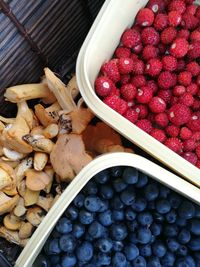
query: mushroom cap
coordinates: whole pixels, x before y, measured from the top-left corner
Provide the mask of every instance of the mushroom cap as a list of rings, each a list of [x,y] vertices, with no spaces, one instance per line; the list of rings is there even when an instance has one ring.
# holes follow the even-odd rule
[[[9,197],[4,193],[0,191],[0,215],[4,214],[11,211],[16,205],[19,199],[19,195],[18,194],[16,195],[12,198]]]
[[[50,178],[45,172],[41,171],[37,171],[33,169],[30,169],[26,171],[26,184],[27,188],[28,188],[33,191],[39,191],[45,189],[45,188],[50,182]]]
[[[19,230],[19,229],[21,225],[21,220],[19,218],[12,214],[8,214],[4,217],[3,222],[5,227],[9,230]]]
[[[29,209],[28,210],[26,214],[26,218],[28,222],[29,222],[34,226],[38,226],[41,222],[43,219],[45,215],[44,209],[43,211],[40,207],[36,206],[37,207],[33,207]]]

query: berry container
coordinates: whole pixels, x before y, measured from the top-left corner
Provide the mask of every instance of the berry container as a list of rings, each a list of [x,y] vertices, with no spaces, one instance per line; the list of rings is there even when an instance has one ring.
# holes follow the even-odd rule
[[[121,35],[125,29],[131,26],[138,11],[145,6],[148,1],[144,0],[123,0],[123,7],[120,0],[112,0],[110,1],[106,1],[86,38],[78,57],[76,71],[81,94],[87,104],[96,115],[128,139],[147,152],[156,158],[171,169],[195,185],[200,187],[200,169],[199,169],[168,148],[130,122],[105,104],[99,99],[94,90],[94,84],[95,80],[98,75],[101,66],[104,62],[112,57],[115,49],[119,43]]]
[[[38,228],[34,233],[31,239],[23,250],[16,262],[16,267],[31,267],[35,259],[40,252],[47,239],[54,227],[56,223],[66,209],[81,190],[94,175],[105,169],[116,166],[126,166],[133,167],[146,174],[153,179],[165,185],[175,191],[188,198],[193,202],[200,205],[200,189],[188,182],[145,158],[141,156],[135,154],[120,152],[115,153],[110,153],[98,157],[91,162],[85,167],[81,171],[70,184],[63,193],[48,213]]]

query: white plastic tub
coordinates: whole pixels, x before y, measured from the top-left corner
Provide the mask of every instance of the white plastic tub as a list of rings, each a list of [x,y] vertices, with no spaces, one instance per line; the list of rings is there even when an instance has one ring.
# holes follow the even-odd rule
[[[134,167],[156,180],[169,187],[175,191],[185,196],[190,199],[194,202],[200,205],[200,189],[188,182],[173,174],[152,162],[140,156],[134,154],[126,153],[111,153],[99,157],[95,159],[86,166],[82,170],[70,184],[63,193],[48,213],[47,215],[33,235],[31,239],[23,250],[16,263],[15,267],[31,267],[35,259],[41,250],[44,244],[55,225],[58,220],[66,209],[70,204],[75,197],[92,177],[96,174],[105,169],[110,167],[119,166],[129,166]]]
[[[96,115],[128,139],[156,158],[176,172],[187,179],[191,182],[200,187],[200,170],[196,167],[143,131],[103,103],[97,96],[94,91],[94,82],[99,72],[101,65],[113,55],[115,49],[119,43],[121,35],[125,29],[133,24],[135,16],[140,8],[146,5],[148,1],[144,0],[111,0],[106,2],[89,33],[83,45],[78,57],[76,70],[79,88],[82,96],[89,107]]]

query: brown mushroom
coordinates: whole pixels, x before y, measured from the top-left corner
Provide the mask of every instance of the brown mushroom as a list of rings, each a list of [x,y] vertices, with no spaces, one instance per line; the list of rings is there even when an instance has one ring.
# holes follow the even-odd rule
[[[28,210],[26,214],[26,218],[28,222],[32,224],[32,225],[37,227],[41,222],[43,219],[45,215],[45,213],[40,207],[36,206],[34,207],[33,207],[29,209]]]
[[[9,241],[9,242],[14,243],[22,247],[26,247],[25,246],[29,240],[30,239],[21,239],[20,240],[18,231],[15,231],[9,230],[6,228],[2,226],[0,226],[0,237],[2,237]]]
[[[49,176],[50,180],[49,184],[48,184],[44,190],[46,193],[50,193],[54,177],[54,168],[53,170],[52,166],[47,166],[49,165],[45,166],[44,172]]]
[[[17,183],[17,189],[19,193],[20,196],[23,197],[25,196],[26,188],[26,181],[25,180],[21,180],[21,181]]]
[[[1,168],[0,169],[0,190],[4,188],[12,185],[12,180],[10,176],[6,171]]]
[[[33,164],[33,159],[32,157],[28,157],[26,158],[20,162],[20,164],[16,167],[14,171],[15,171],[15,173],[17,181],[17,186],[20,183],[25,176],[25,174],[27,170],[32,168]]]
[[[4,217],[3,222],[4,226],[9,230],[19,230],[19,229],[21,225],[21,220],[19,218],[12,214],[8,214]]]
[[[31,130],[30,134],[33,135],[42,135],[43,133],[44,127],[40,125],[35,127]]]
[[[43,130],[43,134],[46,138],[51,139],[57,136],[58,134],[59,129],[57,124],[53,123],[49,125]]]
[[[11,198],[12,197],[9,197],[4,193],[0,191],[0,215],[10,212],[16,205],[19,199],[19,195],[18,194]]]
[[[39,196],[37,203],[36,202],[37,206],[38,206],[42,208],[47,212],[48,212],[52,205],[52,203],[54,199],[52,195],[50,193],[49,195],[45,196],[47,197]]]
[[[25,216],[25,214],[27,210],[25,207],[25,203],[23,198],[21,197],[20,197],[18,202],[16,206],[13,211],[14,215],[18,217],[22,217],[24,214]]]
[[[37,171],[33,169],[30,169],[26,171],[26,184],[27,188],[28,188],[33,191],[39,191],[45,189],[45,187],[49,184],[50,180],[50,177],[45,172],[41,171]]]
[[[39,152],[50,153],[52,151],[54,144],[51,140],[46,138],[42,135],[34,135],[28,134],[23,136],[23,140],[27,143],[32,146],[33,150]]]
[[[40,152],[35,152],[34,155],[34,161],[33,166],[34,164],[34,169],[37,171],[42,171],[47,163],[48,161],[48,155],[46,153]]]
[[[26,155],[13,150],[9,149],[5,147],[3,148],[3,152],[6,158],[11,161],[19,161],[25,157]]]
[[[26,239],[30,237],[34,229],[34,227],[31,223],[27,222],[22,222],[19,230],[19,238],[22,239]]]
[[[37,203],[39,197],[40,191],[35,191],[31,190],[28,188],[26,188],[24,194],[23,198],[24,198],[26,208],[27,207],[33,205]]]

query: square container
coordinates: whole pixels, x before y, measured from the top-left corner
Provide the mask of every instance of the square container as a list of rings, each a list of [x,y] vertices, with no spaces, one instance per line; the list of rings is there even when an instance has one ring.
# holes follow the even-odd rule
[[[143,157],[139,156],[135,154],[120,152],[122,153],[109,153],[98,157],[91,162],[85,167],[81,171],[70,184],[65,190],[46,216],[38,228],[34,233],[30,240],[23,250],[18,259],[16,263],[15,267],[31,267],[35,259],[40,252],[47,239],[54,227],[56,223],[66,209],[81,190],[94,175],[105,169],[116,166],[128,166],[133,167],[146,174],[152,178],[190,199],[194,202],[200,205],[200,189],[188,182]]]
[[[125,29],[131,26],[139,9],[145,6],[148,1],[144,0],[123,0],[123,4],[121,0],[107,0],[95,21],[82,47],[78,57],[76,70],[79,88],[84,100],[91,110],[100,118],[128,139],[166,165],[171,169],[191,182],[200,187],[200,170],[196,167],[158,141],[136,126],[102,102],[95,93],[94,88],[94,84],[95,80],[98,75],[101,66],[104,62],[112,57],[115,49],[119,45],[120,38]]]

